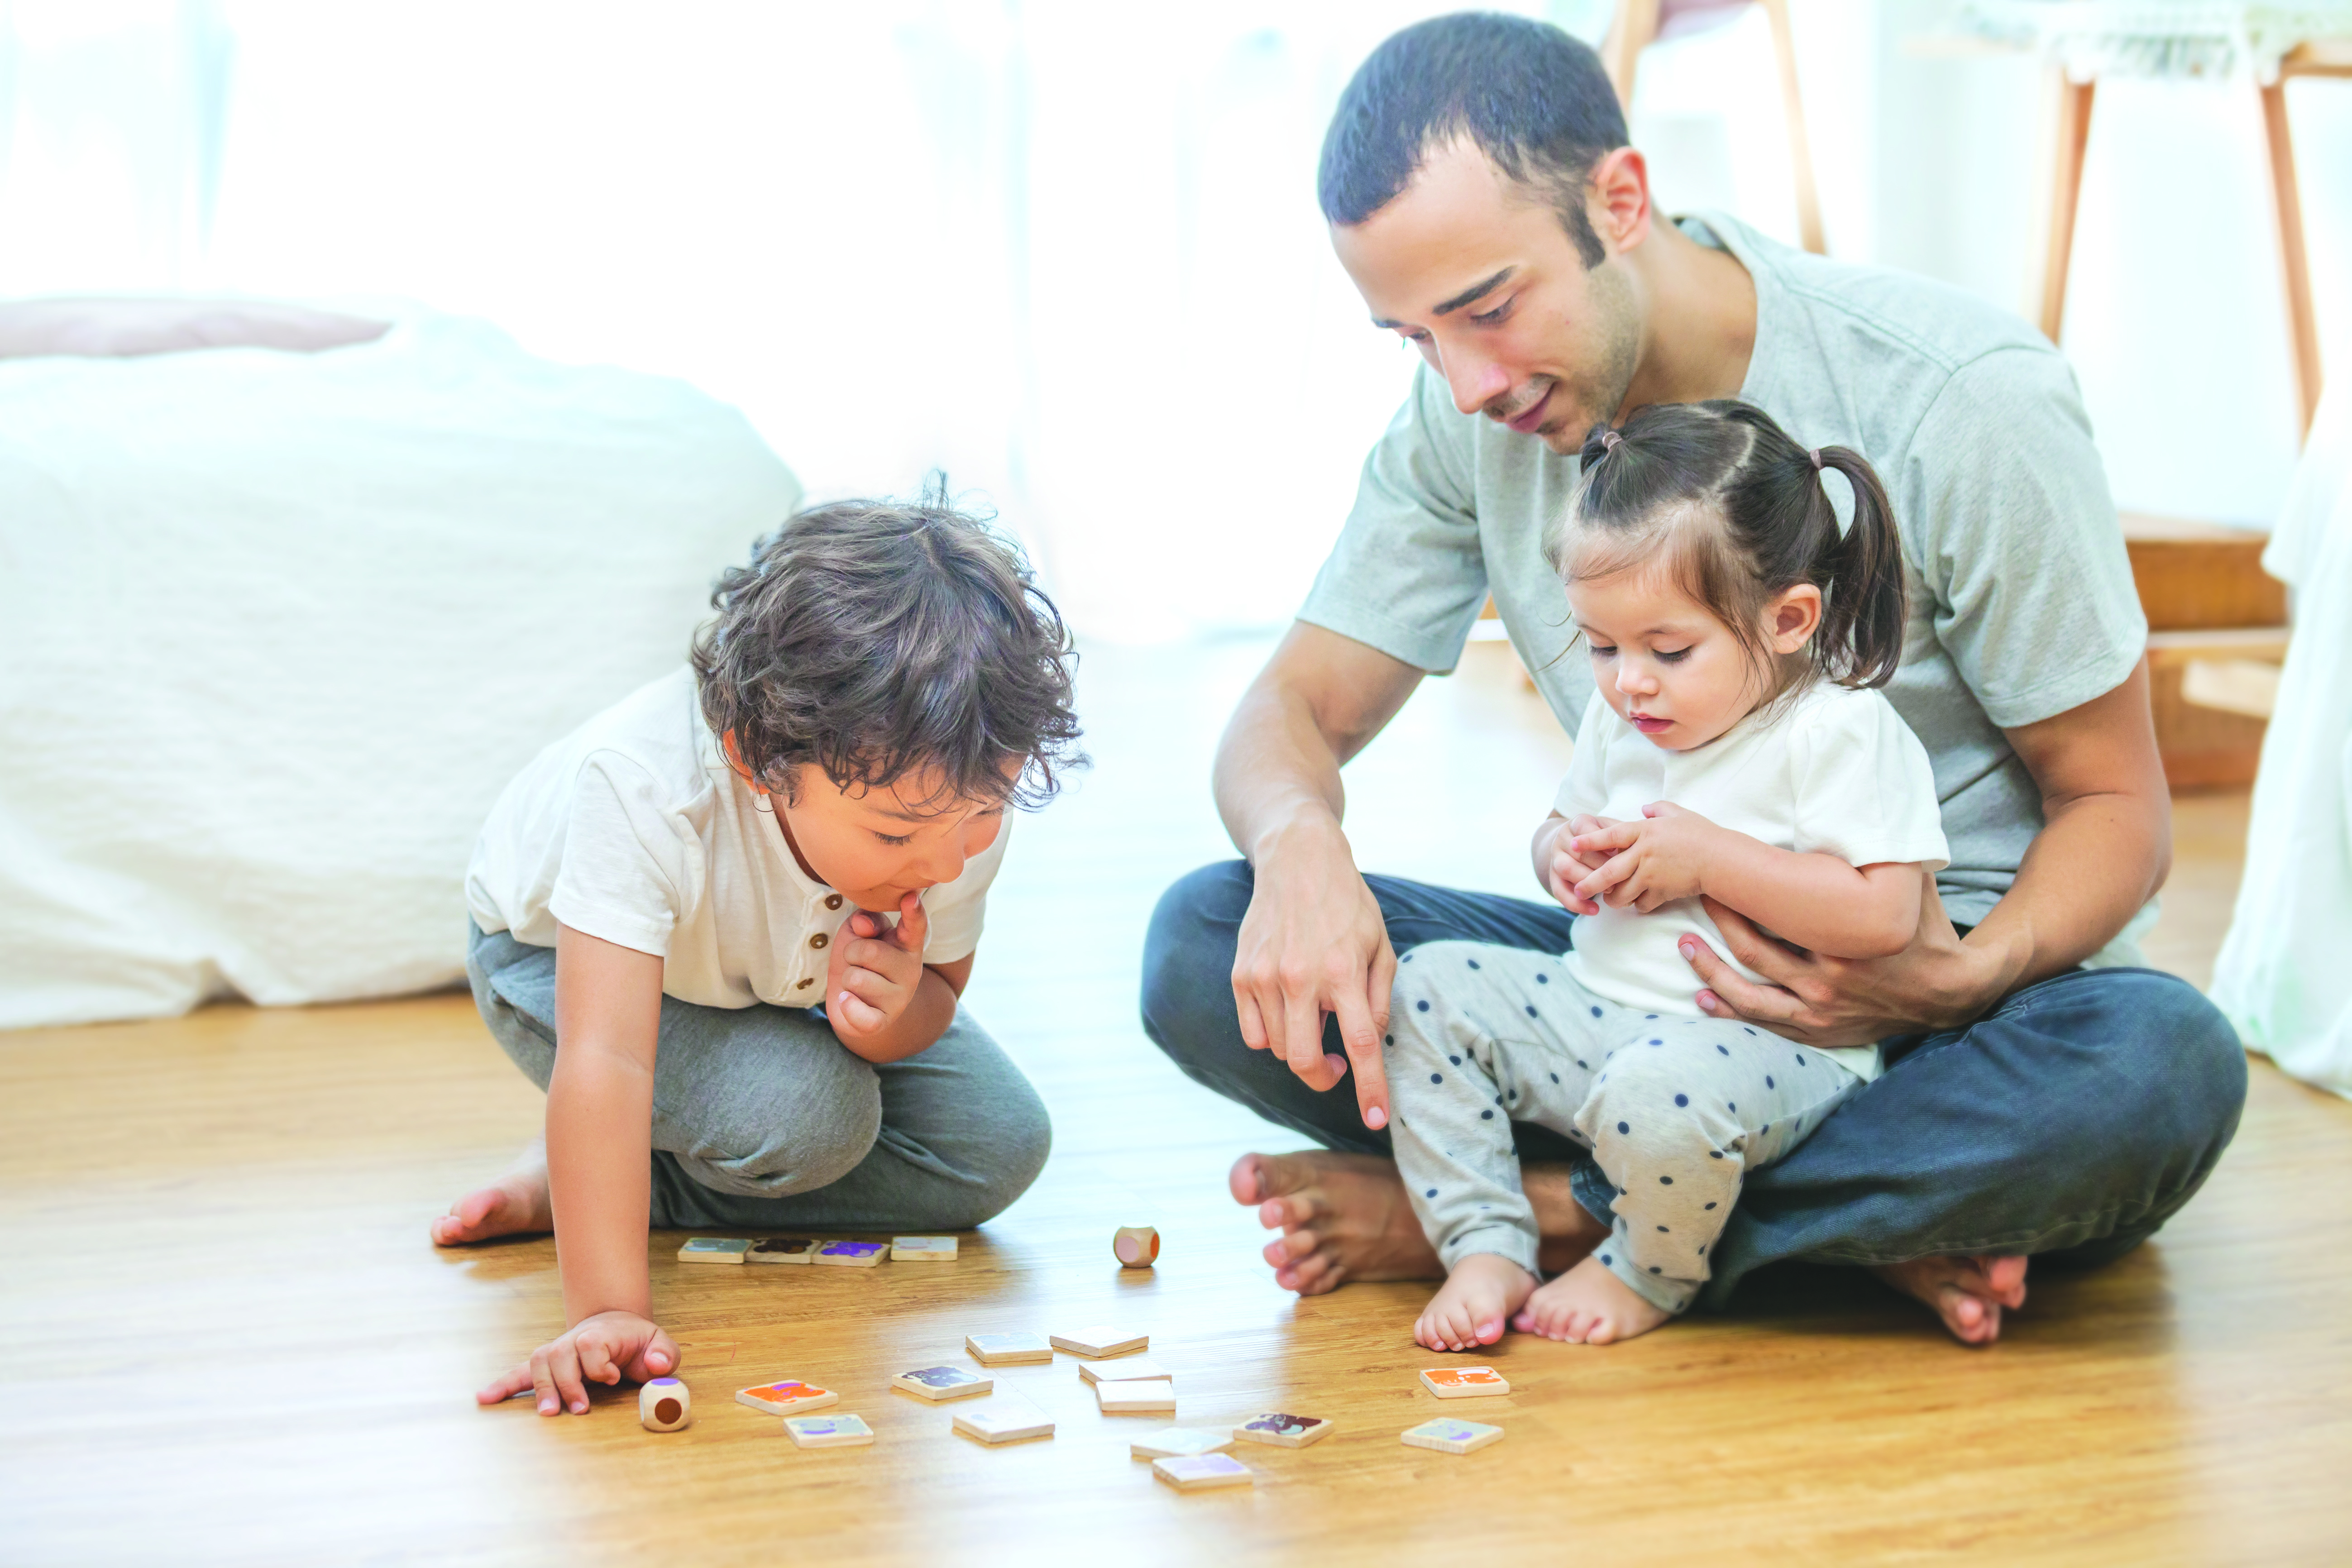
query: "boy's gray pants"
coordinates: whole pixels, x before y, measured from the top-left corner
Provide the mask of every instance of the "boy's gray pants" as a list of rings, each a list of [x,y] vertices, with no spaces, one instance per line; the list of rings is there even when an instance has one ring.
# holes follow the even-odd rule
[[[953,1230],[973,1226],[1001,1212],[1027,1188],[1045,1162],[1052,1140],[1045,1109],[1023,1075],[964,1009],[929,1048],[896,1063],[873,1066],[843,1047],[820,1012],[761,1005],[739,1010],[701,1006],[662,998],[653,1102],[650,1226],[766,1232],[803,1229]],[[555,952],[472,928],[467,968],[477,1005],[497,1042],[543,1090],[555,1066]]]
[[[1418,945],[1399,960],[1384,1055],[1396,1115],[1391,1131],[1395,1159],[1428,1237],[1449,1271],[1467,1254],[1496,1253],[1537,1272],[1538,1229],[1521,1187],[1511,1121],[1546,1125],[1586,1147],[1614,1188],[1612,1236],[1595,1254],[1622,1282],[1664,1311],[1685,1311],[1710,1272],[1706,1255],[1736,1203],[1743,1173],[1785,1157],[1863,1082],[1852,1070],[1812,1049],[1738,1022],[1643,1013],[1594,997],[1570,977],[1559,956],[1466,941]]]

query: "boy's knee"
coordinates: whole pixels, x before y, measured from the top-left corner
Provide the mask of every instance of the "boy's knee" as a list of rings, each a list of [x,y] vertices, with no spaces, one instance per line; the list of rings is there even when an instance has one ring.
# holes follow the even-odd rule
[[[954,1228],[969,1228],[991,1220],[1024,1194],[1041,1173],[1052,1151],[1051,1121],[1043,1103],[1033,1091],[1024,1096],[1009,1098],[992,1126],[989,1163],[970,1194],[968,1212],[955,1218]]]
[[[878,1082],[872,1069],[858,1064],[863,1070],[796,1082],[793,1094],[736,1104],[720,1125],[699,1130],[691,1147],[675,1151],[712,1185],[745,1195],[784,1196],[829,1185],[849,1173],[867,1156],[881,1131],[882,1105]]]
[[[1237,1032],[1231,981],[1238,927],[1248,907],[1254,884],[1249,866],[1239,860],[1202,866],[1172,884],[1158,901],[1148,928],[1143,956],[1140,1009],[1146,1033],[1164,1051],[1181,1062],[1210,1049]]]

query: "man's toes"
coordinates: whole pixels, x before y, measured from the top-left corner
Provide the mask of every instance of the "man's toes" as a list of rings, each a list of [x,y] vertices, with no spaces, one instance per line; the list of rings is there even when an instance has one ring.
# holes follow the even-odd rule
[[[1947,1284],[1939,1289],[1941,1313],[1949,1331],[1965,1344],[1980,1344],[1990,1342],[1998,1336],[2000,1309],[1956,1285]]]
[[[1255,1194],[1252,1201],[1262,1203],[1297,1191],[1310,1183],[1312,1168],[1294,1157],[1259,1154],[1246,1157],[1255,1163]]]
[[[1320,1248],[1318,1237],[1310,1231],[1297,1231],[1273,1237],[1262,1250],[1262,1255],[1268,1263],[1278,1268],[1289,1267],[1314,1255]]]
[[[1262,1169],[1263,1156],[1252,1153],[1239,1157],[1229,1171],[1229,1189],[1236,1203],[1246,1206],[1262,1203],[1266,1195]]]
[[[1321,1294],[1337,1288],[1345,1275],[1326,1255],[1316,1252],[1289,1266],[1277,1268],[1275,1281],[1282,1288],[1301,1295]]]
[[[2025,1299],[2029,1259],[2023,1256],[1994,1257],[1982,1260],[1981,1267],[1990,1295],[2003,1306],[2012,1309],[2021,1308]]]
[[[1318,1206],[1307,1193],[1293,1193],[1270,1197],[1258,1205],[1258,1216],[1263,1227],[1270,1229],[1291,1229],[1308,1222],[1318,1215]]]

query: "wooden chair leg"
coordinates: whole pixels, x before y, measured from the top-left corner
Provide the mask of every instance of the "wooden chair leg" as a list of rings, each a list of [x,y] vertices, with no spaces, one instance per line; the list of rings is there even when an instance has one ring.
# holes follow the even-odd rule
[[[1620,0],[1600,52],[1602,62],[1623,108],[1630,110],[1640,52],[1656,39],[1659,21],[1659,0]]]
[[[2286,78],[2259,89],[2265,132],[2291,339],[2291,352],[2299,405],[2298,440],[2308,437],[2321,393],[2322,365],[2307,255],[2284,92]]]
[[[1761,0],[1771,27],[1788,137],[1801,238],[1804,248],[1815,254],[1826,254],[1824,233],[1801,93],[1787,0]]]
[[[2058,91],[2058,112],[2053,164],[2047,245],[2041,287],[2040,325],[2046,337],[2057,343],[2061,333],[2074,233],[2095,83],[2068,81],[2062,71],[2053,71]]]

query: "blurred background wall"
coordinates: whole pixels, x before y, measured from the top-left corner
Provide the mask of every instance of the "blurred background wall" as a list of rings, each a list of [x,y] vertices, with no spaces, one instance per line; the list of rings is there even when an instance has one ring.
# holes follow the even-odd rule
[[[1283,621],[1296,605],[1349,502],[1358,466],[1409,380],[1410,353],[1371,328],[1328,247],[1312,195],[1322,126],[1348,75],[1381,36],[1442,6],[1382,0],[1132,6],[1066,0],[875,0],[855,6],[711,0],[687,6],[519,0],[362,5],[296,0],[0,0],[0,296],[200,290],[347,302],[390,295],[495,321],[543,356],[677,374],[741,407],[815,496],[909,490],[930,466],[989,497],[1031,541],[1076,622],[1092,637],[1148,641]],[[2276,511],[2297,442],[2256,103],[2245,82],[2103,84],[2089,149],[2065,337],[2124,507],[2261,526]],[[1914,268],[2021,309],[2038,258],[2046,83],[2036,62],[1937,46],[1946,0],[1793,0],[1795,33],[1832,255]],[[1721,206],[1793,241],[1795,215],[1763,16],[1652,48],[1633,119],[1666,207]],[[2324,342],[2336,374],[2352,374],[2352,83],[2303,80],[2289,88]],[[1606,0],[1513,5],[1598,39]]]

